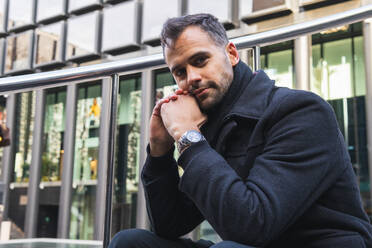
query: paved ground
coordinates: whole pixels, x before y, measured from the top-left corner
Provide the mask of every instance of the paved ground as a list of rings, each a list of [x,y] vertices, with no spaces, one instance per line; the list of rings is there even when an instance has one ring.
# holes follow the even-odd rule
[[[1,241],[0,244],[0,248],[102,248],[102,242],[100,241],[87,241],[77,240],[55,239],[48,239],[44,238],[46,239],[25,239],[19,240]]]

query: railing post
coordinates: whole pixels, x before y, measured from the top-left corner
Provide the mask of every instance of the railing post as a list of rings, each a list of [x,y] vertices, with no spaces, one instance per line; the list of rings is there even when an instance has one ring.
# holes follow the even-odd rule
[[[39,187],[41,175],[42,159],[43,137],[44,127],[45,105],[45,90],[36,90],[35,117],[33,134],[32,155],[30,170],[29,184],[27,196],[28,201],[26,211],[25,228],[26,238],[32,238],[36,237],[37,226],[39,205],[39,197],[40,191]]]
[[[261,55],[260,51],[260,47],[258,46],[254,46],[253,49],[253,66],[254,66],[253,70],[256,71],[260,69],[261,69],[260,57]]]
[[[5,147],[3,151],[3,164],[2,162],[3,170],[2,174],[4,186],[3,197],[3,220],[8,220],[9,214],[9,187],[14,167],[15,155],[15,147],[16,117],[16,102],[17,94],[10,94],[7,99],[6,104],[6,114],[7,112],[6,124],[10,129],[10,138],[11,142],[10,146]]]
[[[70,221],[71,211],[72,186],[73,176],[75,144],[76,120],[76,114],[77,94],[77,90],[78,86],[76,84],[72,84],[67,86],[66,107],[65,112],[66,114],[64,139],[63,143],[64,145],[62,178],[59,205],[58,226],[57,237],[66,239],[69,238]]]
[[[103,240],[103,247],[107,248],[111,238],[111,224],[112,202],[113,180],[115,161],[115,149],[117,114],[117,102],[119,91],[119,76],[116,74],[109,79],[104,79],[102,85],[102,112],[100,120],[100,129],[99,140],[100,144],[99,148],[97,188],[96,201],[96,207],[95,230],[94,235],[96,240]]]
[[[142,72],[142,76],[141,77],[142,81],[141,86],[141,119],[140,134],[141,132],[140,141],[140,159],[139,172],[141,173],[146,157],[147,153],[146,148],[149,141],[149,121],[152,111],[154,104],[154,80],[153,73],[150,69]],[[139,180],[137,204],[136,228],[149,229],[149,221],[147,215],[145,198],[143,185],[141,179]]]
[[[296,38],[294,44],[294,48],[295,70],[295,81],[296,83],[295,88],[297,89],[306,90],[310,90],[310,77],[311,73],[310,69],[311,67],[310,63],[311,59],[311,37],[310,35],[307,35]]]

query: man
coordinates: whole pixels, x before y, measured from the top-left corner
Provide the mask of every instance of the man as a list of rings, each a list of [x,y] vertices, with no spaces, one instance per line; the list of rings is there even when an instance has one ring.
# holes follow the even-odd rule
[[[115,235],[110,247],[232,247],[372,247],[372,227],[363,209],[356,180],[344,142],[331,107],[319,97],[308,92],[276,87],[263,71],[253,72],[243,63],[239,61],[238,51],[233,43],[229,42],[224,30],[215,17],[207,14],[199,14],[170,19],[164,25],[161,38],[165,59],[180,89],[177,93],[157,103],[150,120],[150,141],[147,160],[142,173],[148,212],[153,232],[142,230],[127,230]],[[192,230],[203,221],[207,220],[224,241],[216,244],[208,241],[195,241],[179,238]],[[173,157],[175,140],[181,154],[177,162]],[[181,178],[178,173],[177,164],[185,170]]]

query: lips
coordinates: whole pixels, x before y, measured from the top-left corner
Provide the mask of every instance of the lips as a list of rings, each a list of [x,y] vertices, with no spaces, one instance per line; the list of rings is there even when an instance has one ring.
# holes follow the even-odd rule
[[[199,88],[193,91],[193,95],[196,95],[194,96],[199,97],[205,93],[207,93],[205,92],[209,89],[207,88]]]

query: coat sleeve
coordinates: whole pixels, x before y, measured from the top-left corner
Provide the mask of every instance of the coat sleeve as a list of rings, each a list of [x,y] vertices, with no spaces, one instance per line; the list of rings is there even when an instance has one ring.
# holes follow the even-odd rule
[[[262,125],[265,141],[263,152],[255,160],[249,175],[245,180],[239,177],[223,157],[210,147],[207,142],[199,143],[186,150],[181,156],[178,162],[185,170],[180,183],[180,188],[190,198],[194,201],[204,216],[224,240],[230,240],[254,246],[264,246],[274,240],[294,222],[337,178],[346,166],[349,159],[331,107],[317,96],[304,92],[297,92],[286,96],[264,119],[268,120]],[[338,164],[337,169],[332,165]]]
[[[173,157],[174,148],[170,152],[162,157],[152,157],[148,154],[142,173],[142,181],[144,186],[147,210],[152,229],[157,235],[170,239],[174,239],[186,234],[191,231],[205,219],[192,201],[183,192],[179,191],[178,186],[180,178],[179,176],[177,163]]]

